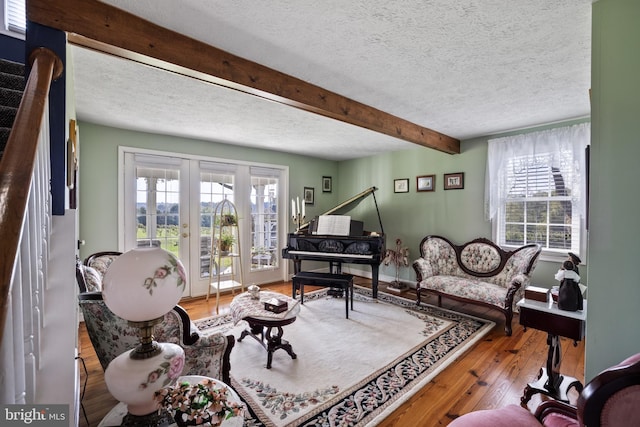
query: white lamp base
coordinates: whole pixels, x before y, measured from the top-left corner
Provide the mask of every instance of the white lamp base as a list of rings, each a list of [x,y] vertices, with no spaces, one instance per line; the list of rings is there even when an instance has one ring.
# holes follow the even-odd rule
[[[159,407],[154,398],[154,393],[158,390],[171,384],[181,375],[184,364],[184,351],[179,345],[167,343],[158,343],[162,350],[159,354],[149,358],[140,360],[133,359],[129,356],[134,350],[127,351],[111,361],[105,372],[105,382],[111,394],[118,400],[127,404],[129,414],[136,416],[146,416],[158,411]]]

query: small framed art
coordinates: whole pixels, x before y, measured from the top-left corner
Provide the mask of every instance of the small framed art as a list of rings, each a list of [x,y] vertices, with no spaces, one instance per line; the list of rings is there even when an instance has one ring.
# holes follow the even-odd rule
[[[403,179],[395,179],[394,182],[394,192],[397,193],[405,193],[409,192],[409,180],[410,179],[407,178]]]
[[[304,202],[308,205],[313,205],[314,203],[314,195],[315,191],[313,187],[304,187],[304,193],[303,191],[304,197]]]
[[[422,176],[417,176],[416,180],[417,190],[419,192],[427,192],[435,190],[435,175],[426,175]]]
[[[328,176],[323,176],[322,179],[322,192],[325,193],[331,193],[332,189],[332,178]]]
[[[451,173],[449,174],[444,174],[444,190],[457,189],[464,189],[464,173]]]

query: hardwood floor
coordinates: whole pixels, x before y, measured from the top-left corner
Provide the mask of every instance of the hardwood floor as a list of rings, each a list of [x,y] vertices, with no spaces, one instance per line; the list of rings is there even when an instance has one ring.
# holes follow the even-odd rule
[[[526,331],[518,324],[518,315],[514,316],[513,335],[507,338],[504,333],[504,318],[500,313],[470,304],[464,304],[443,298],[443,307],[495,321],[496,325],[491,332],[466,353],[460,357],[380,424],[379,427],[432,426],[445,426],[458,416],[475,410],[501,407],[510,404],[519,404],[525,385],[536,378],[547,357],[547,333],[530,329]],[[82,401],[88,422],[81,411],[80,427],[95,427],[106,414],[117,402],[110,394],[105,386],[103,372],[82,323],[79,330],[80,355],[86,366],[86,375],[81,364],[81,388],[86,380],[86,387]],[[572,341],[562,338],[563,358],[561,373],[577,378],[584,383],[584,340],[575,347]],[[189,313],[193,320],[215,315],[215,298],[198,298],[190,300],[184,300],[180,303]],[[283,282],[262,287],[290,295],[291,282]],[[220,314],[226,312],[233,295],[225,293],[220,300]],[[528,404],[533,411],[541,399],[540,395],[535,395]],[[356,277],[355,284],[369,286],[370,280]],[[568,395],[574,404],[578,394],[572,389]],[[413,299],[416,293],[410,291],[405,295]],[[437,304],[434,298],[425,302]],[[379,290],[385,290],[382,283]]]

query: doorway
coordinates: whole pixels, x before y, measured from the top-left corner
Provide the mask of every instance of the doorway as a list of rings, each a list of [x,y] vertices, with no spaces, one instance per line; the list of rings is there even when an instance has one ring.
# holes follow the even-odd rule
[[[122,226],[120,247],[125,251],[137,247],[158,246],[174,254],[181,260],[189,274],[184,296],[192,297],[206,295],[212,280],[217,280],[217,268],[223,281],[232,283],[229,279],[235,276],[237,287],[241,276],[245,286],[283,280],[285,272],[279,251],[286,236],[286,209],[281,206],[287,199],[285,193],[288,171],[286,167],[258,165],[164,153],[121,147],[121,165],[124,171],[120,188]],[[215,207],[224,200],[230,200],[238,209],[238,227],[241,256],[221,264],[211,263],[210,255]]]

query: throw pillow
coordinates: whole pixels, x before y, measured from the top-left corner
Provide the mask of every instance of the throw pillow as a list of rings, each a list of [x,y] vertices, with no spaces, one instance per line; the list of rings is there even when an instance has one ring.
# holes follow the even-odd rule
[[[88,293],[89,292],[102,292],[102,278],[99,272],[95,269],[87,266],[83,266],[83,272]]]

